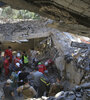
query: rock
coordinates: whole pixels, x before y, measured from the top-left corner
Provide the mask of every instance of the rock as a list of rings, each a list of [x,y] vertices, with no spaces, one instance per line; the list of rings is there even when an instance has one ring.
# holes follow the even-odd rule
[[[58,93],[55,95],[55,98],[57,98],[64,95],[64,91],[62,91]]]
[[[65,64],[64,58],[63,57],[59,57],[55,59],[55,63],[57,67],[58,70],[60,70],[61,76],[62,78],[64,76]]]
[[[49,97],[42,96],[42,98],[43,100],[47,100],[48,98]]]
[[[65,99],[68,100],[76,100],[76,96],[74,95],[70,95]]]
[[[68,97],[69,93],[68,91],[64,93],[65,97]]]
[[[48,100],[56,100],[56,98],[52,96],[47,99]]]
[[[84,100],[81,98],[76,98],[76,100]]]
[[[3,93],[4,92],[0,91],[0,99],[3,95]]]
[[[65,97],[63,96],[61,96],[56,99],[57,100],[65,100]]]
[[[87,87],[87,89],[90,88],[90,82],[88,83],[83,83],[85,84],[81,85],[81,89],[82,88],[86,89]]]
[[[76,84],[75,89],[76,91],[80,91],[81,87],[77,85]]]
[[[76,93],[76,97],[77,97],[81,98],[82,96],[80,92],[78,92]]]

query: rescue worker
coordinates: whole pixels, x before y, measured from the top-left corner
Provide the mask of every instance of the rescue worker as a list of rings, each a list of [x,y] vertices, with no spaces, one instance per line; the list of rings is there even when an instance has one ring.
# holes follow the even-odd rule
[[[21,68],[22,64],[22,62],[20,53],[17,53],[16,58],[14,60],[14,65],[16,65],[16,63],[19,63]]]
[[[23,100],[32,98],[37,94],[34,88],[33,87],[29,85],[29,83],[28,79],[25,79],[24,81],[24,85],[21,86],[17,88],[17,92],[20,93],[21,92],[23,94],[24,98],[25,99]]]
[[[18,77],[19,77],[19,81],[18,86],[24,85],[24,79],[28,78],[26,77],[31,73],[24,71],[27,69],[23,68],[22,69]]]
[[[48,71],[46,70],[45,69],[44,74],[40,79],[40,84],[38,92],[38,97],[39,97],[43,96],[46,91],[46,96],[48,96],[48,94],[50,86],[50,82],[48,76]]]
[[[48,59],[45,63],[45,65],[47,69],[50,73],[53,73],[54,72],[54,68],[53,64],[54,66],[54,61],[52,59]]]
[[[14,72],[16,69],[20,69],[20,63],[16,63],[14,68]]]
[[[9,74],[9,65],[10,63],[9,62],[10,56],[6,56],[4,62],[5,75],[7,78]]]
[[[5,50],[4,57],[9,56],[10,57],[9,61],[11,64],[12,60],[12,50],[11,46],[8,46],[8,49]]]
[[[11,78],[13,81],[12,87],[15,88],[19,87],[18,86],[18,75],[19,69],[18,68],[14,71],[16,72],[12,72],[11,77]]]
[[[32,77],[34,81],[34,87],[36,91],[38,91],[40,84],[40,78],[44,75],[42,73],[38,71],[38,67],[35,67],[35,71],[31,73],[32,75]]]
[[[63,87],[61,83],[60,82],[61,78],[59,77],[57,77],[56,80],[57,81],[50,86],[49,95],[47,96],[54,96],[59,92],[63,90]]]
[[[28,63],[29,63],[28,57],[25,51],[24,50],[22,57],[23,65],[28,67]]]
[[[38,68],[39,72],[45,73],[43,72],[46,70],[46,66],[40,62],[38,64]]]
[[[4,95],[3,99],[6,100],[15,100],[14,97],[14,91],[12,87],[11,88],[11,83],[13,83],[13,80],[12,82],[9,78],[6,83],[5,83],[3,88],[4,94]]]
[[[0,54],[0,77],[1,77],[2,73],[3,65],[3,58],[1,56],[1,52]],[[1,79],[1,78],[0,78],[0,79]]]

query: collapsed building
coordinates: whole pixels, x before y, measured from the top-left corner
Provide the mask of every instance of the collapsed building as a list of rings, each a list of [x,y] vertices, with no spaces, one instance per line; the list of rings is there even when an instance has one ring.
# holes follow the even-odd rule
[[[12,48],[12,49],[17,51],[18,49],[22,51],[25,50],[27,51],[29,49],[34,50],[39,52],[39,56],[38,54],[39,60],[40,60],[44,62],[47,59],[51,59],[54,61],[55,65],[58,70],[58,74],[62,77],[62,82],[64,87],[64,91],[62,92],[61,91],[58,98],[57,94],[55,98],[54,96],[53,99],[58,100],[60,98],[65,98],[59,100],[89,100],[90,96],[89,97],[90,89],[90,48],[90,43],[89,45],[90,39],[87,37],[85,37],[71,34],[71,33],[64,32],[60,32],[59,30],[49,27],[48,28],[48,24],[53,22],[52,20],[42,19],[38,21],[36,20],[8,20],[8,18],[6,22],[1,21],[3,22],[0,25],[1,29],[0,33],[1,39],[1,49],[2,51],[6,49],[8,46],[9,44]],[[49,98],[49,97],[45,99],[52,100],[52,98]],[[83,93],[81,94],[82,89],[83,89]],[[65,91],[67,91],[67,92],[63,92]],[[85,97],[86,95],[87,97],[87,98]],[[44,98],[40,99],[43,100],[43,99]],[[78,98],[80,99],[75,99]],[[27,48],[24,48],[25,47]],[[77,85],[79,86],[76,86]],[[83,99],[84,98],[86,99]]]
[[[14,48],[12,49],[19,48],[21,44],[22,46],[27,44],[26,49],[30,48],[37,51],[40,51],[41,56],[44,55],[46,56],[46,54],[53,59],[61,77],[63,78],[63,82],[64,86],[66,92],[63,91],[54,97],[48,98],[40,98],[40,100],[48,100],[46,99],[53,100],[89,100],[90,98],[90,39],[83,37],[81,37],[67,33],[68,32],[79,34],[90,37],[90,1],[88,0],[21,0],[0,0],[0,5],[1,7],[9,5],[16,9],[25,9],[36,12],[43,16],[56,20],[56,22],[53,22],[52,20],[41,22],[37,25],[35,22],[31,21],[29,22],[34,24],[28,26],[29,21],[24,22],[27,23],[23,26],[21,21],[15,28],[12,26],[16,24],[10,24],[10,21],[8,21],[8,24],[10,28],[6,27],[7,23],[1,24],[0,27],[1,27],[0,34],[0,40],[2,41],[1,48],[5,49],[6,48],[8,44],[12,46]],[[58,30],[50,28],[46,27],[45,29],[47,22],[49,27],[57,28]],[[64,31],[66,32],[60,32],[59,30]],[[9,43],[7,43],[7,40],[9,40]],[[29,47],[28,43],[31,44]],[[36,27],[40,25],[39,28]],[[43,26],[42,23],[43,23],[45,24]],[[33,41],[34,45],[32,45]],[[30,41],[27,43],[25,42]],[[43,38],[43,39],[40,38],[44,37]],[[32,34],[27,34],[30,33]],[[38,34],[33,34],[36,33]],[[76,43],[79,42],[81,43]]]

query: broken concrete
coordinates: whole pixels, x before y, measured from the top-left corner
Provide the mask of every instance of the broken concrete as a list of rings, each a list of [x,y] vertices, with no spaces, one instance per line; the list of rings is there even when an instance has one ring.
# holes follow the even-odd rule
[[[19,0],[0,0],[1,1],[2,1],[0,6],[3,7],[4,5],[7,6],[5,5],[10,5],[12,7],[16,9],[23,9],[38,13],[43,16],[58,21],[56,22],[58,25],[53,26],[63,31],[69,32],[77,34],[82,34],[80,35],[89,36],[90,38],[90,4],[89,0],[21,0],[23,1]]]
[[[34,25],[32,25],[33,21],[24,22],[16,23],[14,28],[14,23],[12,24],[9,23],[9,24],[11,28],[13,24],[13,28],[8,32],[7,29],[9,29],[9,28],[8,24],[4,24],[0,26],[2,26],[2,30],[5,31],[4,29],[4,25],[6,30],[9,35],[9,37],[11,33],[12,35],[12,30],[13,29],[13,33],[15,32],[18,34],[13,34],[16,40],[19,40],[18,36],[22,36],[22,39],[28,39],[36,38],[36,36],[41,37],[41,35],[40,35],[41,33],[43,38],[43,32],[45,35],[46,31],[48,34],[45,38],[44,40],[38,42],[40,47],[40,48],[36,50],[43,49],[39,52],[44,56],[42,51],[46,50],[50,52],[46,53],[48,52],[44,52],[46,56],[53,58],[54,61],[59,71],[59,74],[62,78],[61,82],[62,82],[65,91],[59,93],[57,99],[56,97],[43,97],[39,99],[42,100],[51,100],[53,98],[53,100],[76,100],[84,98],[86,99],[87,92],[89,92],[89,80],[90,78],[89,73],[88,73],[84,70],[83,69],[76,66],[73,60],[71,60],[68,64],[65,60],[65,55],[66,55],[70,54],[70,58],[71,57],[74,50],[78,50],[75,48],[71,47],[71,41],[74,40],[78,41],[80,40],[79,36],[75,36],[69,33],[63,32],[63,33],[55,29],[49,28],[46,25],[47,22],[45,22],[41,20],[42,21],[36,22],[38,21],[34,21]],[[30,29],[26,29],[28,28],[26,27],[29,26],[33,32],[32,31],[33,37],[29,38],[30,35],[31,37]],[[43,44],[46,44],[46,48],[42,47]],[[26,32],[28,33],[27,30],[28,30],[29,32],[28,36],[25,35],[27,35]],[[83,92],[83,98],[82,95],[82,89],[84,89]],[[12,36],[11,35],[11,40],[13,40]],[[38,99],[31,99],[34,100],[40,100]],[[38,26],[41,25],[38,23],[41,23],[42,26]],[[86,82],[88,82],[87,84],[83,84]],[[77,88],[74,88],[77,85],[80,85],[76,87]],[[38,45],[33,44],[36,46]],[[33,41],[32,44],[34,43]],[[79,92],[76,91],[78,90]],[[39,35],[38,33],[39,31]],[[55,53],[54,51],[55,49]],[[72,89],[73,87],[74,89]],[[84,91],[85,89],[85,93]],[[18,28],[19,27],[21,28]],[[84,85],[81,85],[82,84]]]

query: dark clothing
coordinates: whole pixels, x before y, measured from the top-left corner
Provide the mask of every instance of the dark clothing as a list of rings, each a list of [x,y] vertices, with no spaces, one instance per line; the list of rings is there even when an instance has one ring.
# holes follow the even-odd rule
[[[34,86],[36,87],[40,86],[40,79],[43,75],[41,72],[37,71],[32,73],[32,77],[34,81]]]
[[[50,88],[50,84],[49,80],[47,76],[44,76],[40,78],[40,86],[38,92],[38,97],[39,97],[43,96],[44,92],[46,92],[46,96],[47,96]]]
[[[50,88],[49,95],[47,96],[54,96],[59,92],[63,90],[63,86],[58,82],[54,83],[50,86]]]
[[[2,72],[3,63],[3,60],[0,56],[0,76]]]
[[[24,53],[22,56],[22,62],[24,65]]]
[[[28,72],[22,72],[19,74],[19,86],[24,85],[24,79],[26,79],[29,74]],[[21,80],[22,80],[22,81]],[[20,81],[21,81],[21,82]]]
[[[5,97],[5,100],[14,100],[14,98],[11,93],[13,92],[13,90],[11,86],[7,85],[6,84],[3,88]]]

